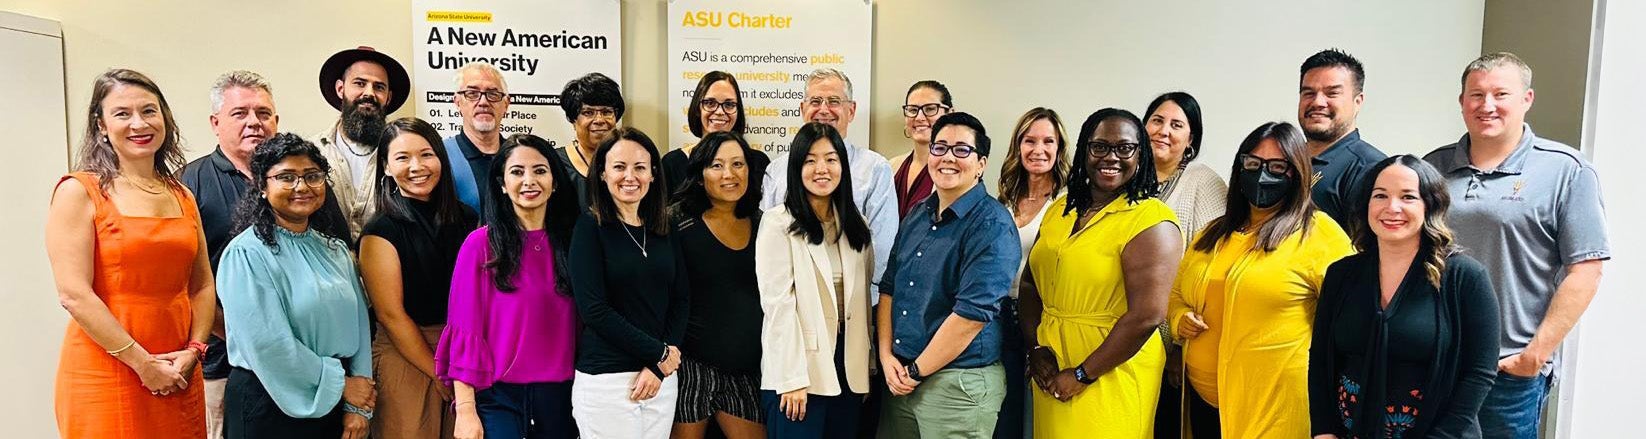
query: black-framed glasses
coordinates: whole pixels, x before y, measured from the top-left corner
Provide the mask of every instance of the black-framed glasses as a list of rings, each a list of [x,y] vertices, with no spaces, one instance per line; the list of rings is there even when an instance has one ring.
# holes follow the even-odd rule
[[[268,179],[276,181],[284,190],[295,190],[299,182],[311,188],[322,189],[327,182],[327,174],[319,171],[315,171],[299,175],[299,174],[291,172],[283,173],[268,177]]]
[[[922,105],[904,105],[902,108],[904,116],[912,118],[917,117],[920,113],[928,117],[934,117],[942,113],[947,113],[951,109],[949,106],[937,103],[931,103]]]
[[[466,99],[472,102],[477,101],[483,97],[490,102],[500,102],[506,98],[507,94],[500,91],[492,90],[462,90],[457,93]]]
[[[707,113],[713,113],[717,108],[727,113],[734,113],[739,107],[740,103],[734,100],[717,101],[711,98],[706,98],[699,101],[700,110]]]
[[[937,142],[932,142],[929,147],[929,153],[934,157],[946,155],[952,153],[955,158],[966,158],[972,155],[977,149],[971,145],[963,144],[953,145]]]
[[[1249,154],[1240,154],[1236,159],[1244,171],[1255,171],[1261,169],[1273,175],[1282,176],[1291,174],[1292,165],[1284,159],[1265,159]]]
[[[1141,144],[1130,142],[1115,144],[1099,141],[1093,141],[1086,144],[1088,153],[1092,158],[1101,158],[1113,153],[1118,159],[1128,159],[1134,157],[1138,152]]]

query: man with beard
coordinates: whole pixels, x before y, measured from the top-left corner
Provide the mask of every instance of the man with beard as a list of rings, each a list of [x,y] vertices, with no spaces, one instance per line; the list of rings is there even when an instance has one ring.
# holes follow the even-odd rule
[[[560,104],[568,121],[573,125],[576,137],[574,144],[557,149],[563,162],[569,166],[568,173],[582,206],[588,206],[585,184],[594,155],[600,144],[611,138],[624,114],[625,107],[619,86],[614,80],[600,73],[590,73],[567,83],[561,94]]]
[[[351,236],[357,236],[363,225],[371,216],[374,185],[378,172],[375,168],[375,156],[379,147],[379,138],[386,125],[386,115],[393,113],[406,101],[410,88],[409,78],[403,67],[392,58],[366,45],[333,54],[323,65],[318,76],[322,95],[329,104],[341,111],[340,120],[331,128],[317,136],[314,140],[331,166],[330,183],[349,226]]]
[[[486,191],[479,189],[489,182],[492,159],[502,143],[501,123],[508,113],[509,102],[506,82],[498,69],[486,62],[472,62],[458,69],[455,79],[454,102],[462,116],[462,131],[444,140],[444,146],[453,166],[447,173],[454,177],[454,186],[461,201],[483,216],[485,211],[482,207]]]
[[[1355,196],[1366,170],[1387,156],[1362,139],[1355,125],[1359,110],[1364,101],[1363,88],[1365,76],[1362,64],[1354,57],[1338,49],[1327,49],[1310,56],[1302,64],[1298,100],[1298,123],[1305,133],[1314,171],[1312,178],[1312,198],[1317,207],[1336,221],[1346,230],[1350,230],[1358,211],[1353,204],[1361,198]]]

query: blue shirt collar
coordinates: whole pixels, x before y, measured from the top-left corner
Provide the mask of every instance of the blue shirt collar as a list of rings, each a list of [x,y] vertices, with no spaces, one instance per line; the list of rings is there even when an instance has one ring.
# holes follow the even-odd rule
[[[958,218],[965,217],[981,203],[994,201],[988,194],[983,184],[979,182],[949,206],[947,212],[937,212],[939,197],[935,189],[932,195],[922,202],[925,208],[931,212],[933,223],[941,222],[945,216],[952,218]],[[952,213],[952,215],[945,215],[945,213]]]

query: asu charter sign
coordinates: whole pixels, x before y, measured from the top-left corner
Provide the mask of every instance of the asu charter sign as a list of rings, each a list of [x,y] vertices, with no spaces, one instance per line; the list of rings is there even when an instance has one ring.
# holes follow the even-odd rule
[[[673,149],[698,141],[687,129],[686,111],[698,80],[707,72],[721,70],[736,76],[747,121],[747,137],[751,145],[772,154],[787,150],[791,135],[801,123],[799,110],[810,71],[824,66],[845,72],[852,79],[854,99],[860,102],[847,140],[859,146],[869,147],[871,71],[872,4],[863,0],[674,0],[669,3],[668,92],[669,127],[668,146]]]

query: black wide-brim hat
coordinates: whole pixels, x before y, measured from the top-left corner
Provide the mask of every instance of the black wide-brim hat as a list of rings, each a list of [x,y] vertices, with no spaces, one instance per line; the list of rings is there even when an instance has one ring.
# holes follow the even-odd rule
[[[318,81],[322,96],[332,107],[341,111],[342,103],[335,90],[336,83],[351,65],[360,61],[369,61],[381,65],[388,74],[388,80],[392,96],[389,102],[385,103],[384,114],[391,114],[400,108],[410,96],[410,81],[406,70],[393,58],[368,46],[360,46],[357,48],[340,51],[328,58],[320,69]]]

